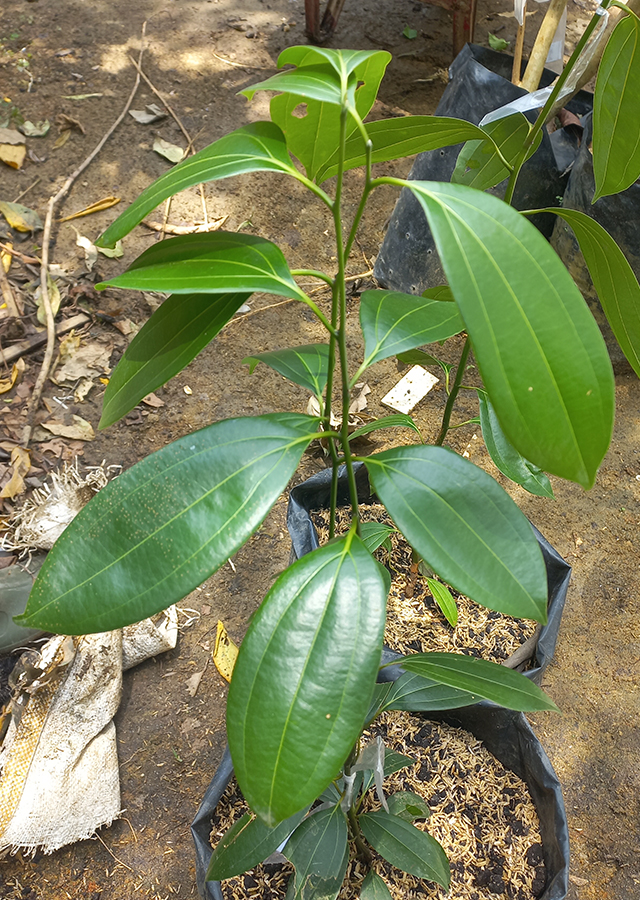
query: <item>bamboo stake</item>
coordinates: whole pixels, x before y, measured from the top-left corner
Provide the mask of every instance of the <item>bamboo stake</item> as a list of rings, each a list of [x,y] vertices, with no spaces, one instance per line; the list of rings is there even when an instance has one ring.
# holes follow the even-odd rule
[[[549,6],[535,41],[524,76],[519,85],[529,92],[535,91],[538,87],[546,59],[559,23],[567,4],[567,0],[550,0]]]
[[[511,80],[514,85],[520,86],[522,60],[526,20],[527,5],[525,1],[523,9],[523,22],[518,27],[515,46]]]

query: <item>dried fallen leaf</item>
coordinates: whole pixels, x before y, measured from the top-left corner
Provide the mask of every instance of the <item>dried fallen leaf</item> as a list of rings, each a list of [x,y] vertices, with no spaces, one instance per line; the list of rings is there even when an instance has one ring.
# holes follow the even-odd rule
[[[30,121],[26,121],[18,126],[20,131],[25,135],[29,137],[44,137],[49,131],[51,126],[49,120],[46,120],[36,123]]]
[[[168,113],[157,105],[152,103],[147,105],[145,111],[137,110],[129,110],[129,114],[139,123],[144,125],[154,123],[166,117]]]
[[[367,406],[367,395],[371,393],[370,387],[365,383],[357,383],[351,391],[349,410],[350,415],[355,415],[364,410]]]
[[[25,371],[25,362],[23,358],[21,358],[13,365],[10,377],[7,379],[0,379],[0,394],[6,393],[13,388],[13,387]]]
[[[52,149],[55,150],[60,148],[66,144],[70,137],[71,131],[67,129],[67,130],[62,131],[54,143]]]
[[[120,198],[109,196],[97,201],[82,209],[77,212],[59,219],[60,222],[67,222],[73,219],[88,215],[108,209],[116,205],[120,202]],[[109,251],[108,255],[113,255],[113,251]]]
[[[0,143],[4,144],[19,145],[25,144],[25,137],[17,131],[8,128],[0,127]]]
[[[27,474],[31,465],[29,451],[21,447],[14,447],[11,453],[11,461],[12,473],[10,481],[6,484],[0,493],[0,498],[5,498],[12,499],[26,490],[26,486],[24,482],[24,478]]]
[[[123,256],[124,252],[122,248],[122,241],[118,240],[113,248],[97,247],[98,252],[109,258],[119,258]]]
[[[76,231],[76,244],[83,249],[85,256],[85,264],[88,271],[91,271],[98,257],[98,251],[94,244],[86,237],[80,234],[74,226],[70,226]]]
[[[43,226],[41,219],[35,211],[20,204],[4,201],[0,201],[0,211],[3,215],[11,227],[21,232],[41,230]]]
[[[126,337],[131,341],[139,331],[141,326],[137,324],[127,317],[113,323],[116,328]]]
[[[87,377],[83,377],[79,382],[75,388],[73,394],[75,403],[80,403],[84,401],[93,387],[94,387],[93,381]]]
[[[60,132],[64,132],[66,130],[78,130],[82,135],[86,134],[84,126],[76,119],[64,113],[60,113],[56,118],[56,122],[59,128]]]
[[[0,143],[0,160],[12,168],[17,170],[21,168],[24,162],[26,155],[26,147],[23,145],[16,145]]]
[[[223,623],[219,620],[217,624],[217,629],[215,643],[213,653],[213,660],[216,667],[223,678],[230,683],[233,670],[238,653],[238,648],[230,638]]]
[[[153,150],[173,163],[178,163],[184,158],[185,150],[158,137],[154,142],[153,146]]]
[[[160,408],[165,406],[165,402],[154,394],[155,393],[151,393],[143,398],[141,402],[153,408]]]
[[[47,273],[47,280],[49,299],[54,319],[60,309],[61,297],[60,292],[54,280]],[[46,316],[43,301],[41,287],[38,287],[34,295],[37,307],[37,319],[42,325],[46,325]]]
[[[90,341],[79,346],[75,352],[66,359],[63,364],[55,373],[55,383],[74,382],[81,378],[86,377],[94,379],[110,372],[109,360],[113,350],[113,345],[111,341],[103,343],[95,341]]]
[[[90,423],[81,417],[73,414],[73,425],[67,425],[55,419],[51,419],[46,422],[41,423],[42,427],[53,434],[75,440],[86,441],[92,441],[95,437],[95,433],[93,428]]]
[[[59,345],[59,360],[61,364],[63,364],[77,353],[80,347],[81,341],[80,335],[76,334],[75,329],[72,329],[69,334],[63,337]]]
[[[195,697],[197,692],[205,670],[203,669],[202,671],[195,673],[188,678],[186,682],[187,690],[191,697]],[[186,722],[185,722],[181,730],[185,729]]]
[[[11,266],[13,256],[10,251],[14,248],[12,243],[7,243],[7,250],[0,251],[0,260],[5,272],[8,273]]]

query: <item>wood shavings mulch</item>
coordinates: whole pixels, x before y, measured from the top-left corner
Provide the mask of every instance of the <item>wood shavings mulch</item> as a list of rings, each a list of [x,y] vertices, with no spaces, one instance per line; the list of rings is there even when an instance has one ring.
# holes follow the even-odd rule
[[[392,548],[390,553],[381,546],[374,555],[390,571],[392,583],[387,602],[387,618],[384,640],[386,646],[401,654],[432,651],[464,653],[500,663],[507,659],[536,632],[537,623],[531,620],[517,619],[486,608],[452,590],[458,609],[458,622],[455,629],[451,627],[435,602],[423,575],[411,573],[411,548],[397,531],[390,536]],[[381,503],[360,507],[362,521],[374,521],[393,526],[393,522]],[[315,510],[311,514],[321,545],[329,538],[329,510]],[[351,510],[342,506],[336,512],[336,533],[348,531],[351,519]]]
[[[381,734],[387,748],[417,759],[416,764],[385,778],[386,795],[402,790],[410,790],[422,796],[431,808],[431,818],[415,822],[441,843],[450,861],[451,883],[449,894],[438,885],[401,872],[390,865],[373,850],[374,869],[385,881],[394,900],[496,900],[535,900],[544,890],[546,878],[538,816],[525,783],[503,765],[469,732],[404,712],[391,712],[382,715],[364,738]],[[283,900],[292,867],[287,865],[259,865],[244,875],[222,882],[224,900]],[[212,825],[211,842],[214,847],[222,835],[248,808],[233,778],[216,809]],[[352,857],[338,900],[357,900],[367,869]],[[364,804],[365,809],[380,808],[371,790]]]

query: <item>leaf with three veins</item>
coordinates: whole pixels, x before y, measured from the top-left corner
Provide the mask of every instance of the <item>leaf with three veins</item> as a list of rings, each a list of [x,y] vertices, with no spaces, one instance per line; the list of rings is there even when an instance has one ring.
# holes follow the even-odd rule
[[[512,165],[518,156],[531,127],[525,116],[518,112],[512,115],[493,121],[482,128],[493,140],[474,141],[468,142],[460,152],[451,179],[452,183],[463,184],[483,191],[495,186],[509,176],[509,172],[497,153],[496,146],[500,149],[502,157]],[[541,130],[530,148],[527,159],[536,151],[542,139]]]
[[[372,555],[379,547],[385,545],[390,551],[391,547],[389,540],[390,535],[396,532],[396,529],[383,523],[373,522],[361,522],[360,527],[362,541]]]
[[[427,583],[434,600],[451,626],[455,628],[458,620],[458,611],[456,603],[447,586],[433,578],[427,578]]]
[[[262,362],[289,380],[307,389],[317,396],[321,396],[327,381],[328,371],[329,344],[312,344],[276,351],[270,351],[246,357],[242,360],[243,364],[249,364],[251,374],[259,362]]]
[[[310,99],[339,106],[343,103],[343,94],[340,76],[327,64],[305,66],[280,72],[263,81],[250,86],[239,92],[251,100],[257,91],[277,91],[295,95],[301,98]],[[355,88],[355,81],[352,76],[350,80],[350,92],[352,95]]]
[[[360,891],[360,900],[391,900],[391,894],[384,880],[376,872],[371,869],[367,874],[362,884]]]
[[[550,208],[541,212],[552,212],[564,219],[574,232],[588,268],[604,312],[618,342],[634,371],[640,376],[640,287],[638,280],[625,255],[611,236],[595,219],[579,211],[566,208]]]
[[[285,133],[288,150],[301,161],[309,178],[314,178],[318,170],[337,150],[340,131],[340,109],[333,104],[324,103],[290,94],[280,94],[272,99],[270,105],[271,118]],[[355,109],[362,120],[367,115],[375,100],[380,82],[392,55],[384,51],[376,51],[362,59],[358,56],[358,64],[353,71],[358,85],[355,92]],[[279,59],[279,63],[290,62],[300,66],[310,65],[323,59],[325,54],[336,53],[325,48],[298,47],[285,50]],[[358,126],[350,115],[347,121],[347,138]],[[331,57],[327,57],[330,61],[338,63]]]
[[[404,446],[374,454],[365,460],[372,486],[399,529],[424,560],[445,582],[482,605],[515,616],[546,622],[547,580],[543,557],[530,524],[514,502],[492,477],[469,461],[444,448],[435,446]]]
[[[520,485],[531,494],[553,498],[553,492],[549,479],[543,471],[520,455],[516,449],[510,444],[503,432],[494,409],[486,392],[477,388],[479,401],[480,419],[483,437],[488,452],[499,471],[512,481]]]
[[[282,252],[275,244],[258,236],[218,231],[212,233],[178,236],[153,245],[141,254],[124,273],[97,285],[99,290],[109,286],[139,290],[165,291],[175,293],[217,293],[262,291],[304,301],[305,295],[295,283]]]
[[[422,797],[410,791],[398,791],[388,797],[389,812],[393,815],[411,822],[418,818],[426,819],[430,817],[431,811],[428,805]]]
[[[601,197],[617,193],[630,187],[640,177],[640,133],[637,126],[637,111],[640,94],[640,19],[630,11],[627,16],[620,19],[606,45],[598,71],[594,96],[593,125],[593,165],[596,188],[593,203]]]
[[[432,299],[394,291],[370,290],[362,293],[360,301],[360,322],[365,342],[363,369],[381,360],[425,344],[445,339],[463,330],[464,326],[456,305]]]
[[[112,630],[152,616],[191,592],[231,557],[260,525],[295,471],[305,448],[317,433],[318,421],[306,415],[285,413],[221,421],[177,440],[131,467],[96,494],[65,530],[48,555],[31,592],[21,623],[64,634],[82,634]]]
[[[477,694],[470,693],[435,681],[429,678],[410,672],[404,672],[392,685],[390,690],[381,699],[381,711],[388,710],[400,710],[418,712],[423,712],[452,709],[471,705],[476,703],[482,698]]]
[[[484,383],[502,427],[511,444],[527,459],[546,471],[588,487],[592,485],[611,438],[614,409],[614,383],[610,360],[600,330],[563,263],[541,234],[524,216],[493,196],[464,186],[427,182],[405,181],[425,210],[444,269],[466,327]]]
[[[352,531],[347,536],[302,557],[281,575],[255,614],[241,646],[232,679],[227,706],[227,734],[237,780],[248,803],[269,825],[278,822],[314,800],[337,774],[358,737],[368,711],[380,659],[389,577]]]
[[[367,840],[382,857],[400,870],[437,883],[447,890],[450,882],[450,872],[448,860],[442,847],[434,838],[403,819],[381,810],[360,815],[359,824]]]
[[[294,866],[293,889],[289,888],[287,895],[291,900],[335,900],[343,882],[349,858],[347,825],[345,815],[338,804],[312,814],[294,831],[284,849],[284,854]]]
[[[380,120],[366,123],[366,129],[372,144],[372,163],[385,162],[403,158],[429,150],[433,150],[475,139],[486,140],[487,134],[479,127],[455,118],[432,116],[409,116]],[[353,131],[346,145],[344,171],[366,164],[365,146],[363,138],[359,131]],[[338,157],[336,152],[321,167],[316,174],[316,181],[320,183],[336,175],[338,170]]]
[[[547,710],[559,711],[551,699],[532,681],[520,673],[505,666],[463,654],[453,653],[431,652],[422,654],[412,654],[399,661],[405,670],[427,677],[456,689],[463,690],[511,709],[522,711]]]
[[[266,859],[288,838],[306,815],[307,809],[305,808],[273,828],[269,828],[255,815],[248,813],[241,817],[221,838],[212,855],[205,880],[223,880],[245,872]]]
[[[172,168],[146,188],[137,198],[108,228],[95,244],[99,247],[112,247],[144,219],[146,215],[169,197],[194,185],[255,171],[274,171],[297,177],[297,171],[290,158],[283,133],[277,125],[269,122],[257,122],[246,125],[223,137]]]
[[[412,417],[407,414],[399,413],[380,418],[357,429],[350,433],[349,440],[353,440],[380,429],[395,427],[409,427],[421,437],[420,432]]]
[[[168,298],[153,314],[134,338],[122,357],[109,381],[104,398],[100,428],[105,428],[124,416],[144,398],[177,374],[215,337],[251,294],[245,293],[207,295],[203,294],[175,295]]]

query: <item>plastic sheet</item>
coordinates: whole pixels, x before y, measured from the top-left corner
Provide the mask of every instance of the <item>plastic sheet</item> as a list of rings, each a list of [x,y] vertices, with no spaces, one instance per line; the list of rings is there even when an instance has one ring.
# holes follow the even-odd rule
[[[394,209],[385,238],[374,268],[375,277],[382,287],[417,294],[446,281],[431,232],[421,207],[408,189],[403,189]],[[520,98],[527,98],[527,91],[510,83],[512,58],[469,43],[455,59],[449,70],[450,79],[436,111],[436,115],[456,117],[477,124],[488,114]],[[516,186],[512,204],[518,209],[534,209],[560,205],[567,183],[567,162],[571,163],[578,150],[578,139],[565,129],[559,129],[550,136],[545,129],[539,149],[524,165]],[[409,180],[420,180],[449,182],[462,144],[420,154],[416,159],[409,175]],[[530,219],[548,239],[551,235],[555,222],[554,214],[543,214]],[[584,115],[590,108],[589,96],[581,92],[566,107],[577,115]],[[541,81],[541,88],[547,87],[555,78],[555,73],[545,69]],[[490,191],[497,196],[504,196],[506,181]],[[538,112],[535,108],[525,113],[532,122]],[[556,152],[556,145],[563,149],[560,158]]]

